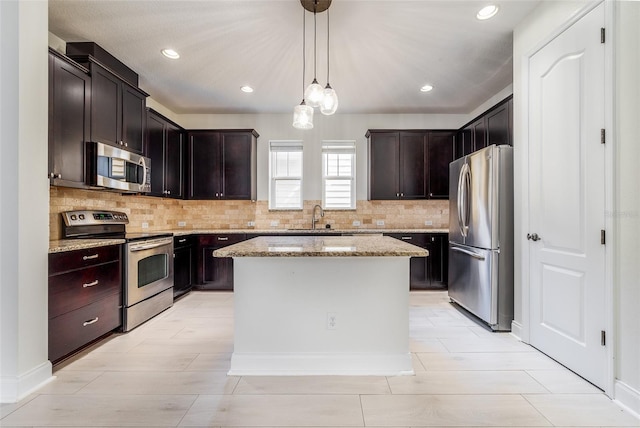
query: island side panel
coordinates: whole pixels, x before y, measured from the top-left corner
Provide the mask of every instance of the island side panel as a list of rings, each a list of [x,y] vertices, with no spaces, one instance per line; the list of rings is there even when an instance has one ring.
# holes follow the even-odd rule
[[[384,375],[413,374],[409,349],[409,257],[236,257],[234,263],[235,339],[230,374],[236,375],[301,374],[339,374]],[[335,314],[335,328],[329,328],[329,314]]]

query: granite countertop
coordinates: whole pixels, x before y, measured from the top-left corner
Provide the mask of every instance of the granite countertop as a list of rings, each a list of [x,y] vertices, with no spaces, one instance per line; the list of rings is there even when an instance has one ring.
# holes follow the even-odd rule
[[[286,236],[265,236],[255,238],[215,250],[212,254],[216,257],[347,257],[364,256],[373,257],[377,256],[408,257],[423,257],[428,256],[428,251],[421,248],[393,238],[378,235],[376,236],[328,236],[324,237]]]
[[[59,240],[49,241],[49,253],[55,253],[78,250],[121,244],[125,243],[125,239],[65,239]]]
[[[273,228],[271,229],[173,229],[160,231],[171,233],[175,236],[185,236],[199,234],[284,234],[291,235],[324,234],[363,235],[389,233],[448,233],[448,229],[341,229],[327,229],[323,228],[315,229],[281,229]],[[49,241],[49,253],[54,253],[106,246],[126,243],[124,239],[112,239],[66,239]]]
[[[286,234],[294,235],[317,234],[333,234],[337,233],[342,234],[369,234],[392,233],[448,233],[448,229],[444,228],[434,229],[436,228],[424,229],[385,229],[381,228],[375,229],[365,229],[361,228],[355,229],[329,229],[321,228],[315,229],[301,228],[285,229],[272,228],[268,229],[196,229],[192,230],[180,229],[165,230],[174,234],[174,236],[181,236],[195,234]]]

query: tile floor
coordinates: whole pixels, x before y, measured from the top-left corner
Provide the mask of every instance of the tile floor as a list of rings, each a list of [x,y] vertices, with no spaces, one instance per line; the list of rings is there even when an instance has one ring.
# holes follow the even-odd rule
[[[55,369],[54,374],[57,378],[20,403],[1,406],[1,427],[92,427],[97,426],[184,427],[420,427],[424,426],[513,427],[640,426],[640,421],[609,400],[602,392],[534,349],[521,343],[509,334],[489,332],[460,313],[449,304],[446,292],[411,292],[411,347],[416,375],[404,377],[230,377],[226,375],[233,346],[233,294],[193,292],[179,301],[169,310],[128,334],[116,335],[89,351]]]

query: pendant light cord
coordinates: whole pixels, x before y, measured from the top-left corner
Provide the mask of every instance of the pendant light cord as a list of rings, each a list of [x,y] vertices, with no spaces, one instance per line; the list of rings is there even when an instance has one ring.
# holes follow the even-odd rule
[[[329,22],[329,9],[327,9],[327,83],[328,85],[330,81],[329,76],[329,69],[330,71],[329,64],[329,39],[330,41],[329,34],[329,27],[330,29]]]
[[[317,40],[316,42],[317,35],[316,14],[316,8],[314,5],[314,81],[316,80],[317,74],[317,51],[316,53],[317,45]]]
[[[302,84],[302,88],[303,100],[304,102],[305,80],[306,57],[306,16],[306,12],[304,8],[303,9],[303,62],[303,67]]]

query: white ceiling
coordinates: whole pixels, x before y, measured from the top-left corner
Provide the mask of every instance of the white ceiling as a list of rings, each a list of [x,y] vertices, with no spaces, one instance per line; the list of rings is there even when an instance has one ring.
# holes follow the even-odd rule
[[[302,100],[302,6],[298,0],[219,0],[185,1],[49,0],[49,31],[66,41],[94,41],[140,74],[140,86],[157,101],[176,113],[288,113]],[[541,1],[499,0],[500,12],[488,21],[476,20],[476,12],[489,1],[371,0],[334,0],[330,8],[330,83],[339,95],[339,113],[468,113],[512,82],[512,30]],[[326,12],[317,15],[317,77],[322,86],[326,85]],[[313,80],[313,14],[307,13],[307,65],[305,86]],[[182,57],[178,60],[169,60],[159,53],[166,46],[177,50]],[[430,93],[420,93],[419,88],[428,82],[436,88]],[[246,84],[256,88],[251,95],[241,92],[239,87]]]

